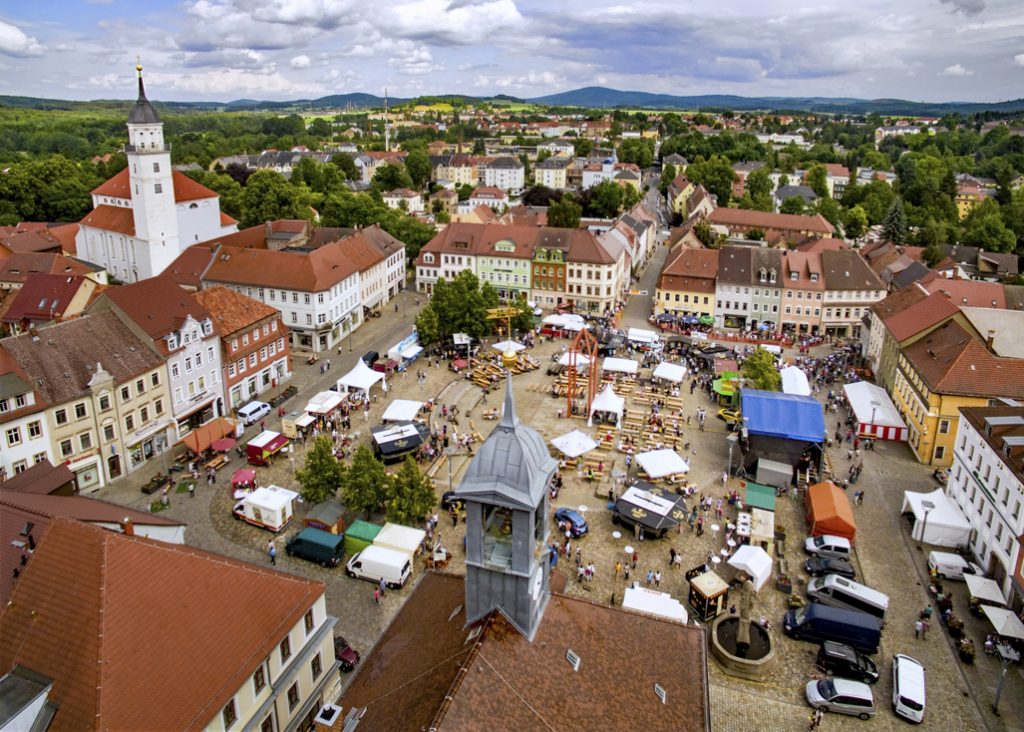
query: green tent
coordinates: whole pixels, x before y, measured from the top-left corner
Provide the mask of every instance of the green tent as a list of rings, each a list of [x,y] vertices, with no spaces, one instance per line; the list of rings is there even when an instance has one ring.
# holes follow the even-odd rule
[[[346,530],[344,539],[345,551],[347,555],[351,556],[372,544],[378,533],[381,531],[382,527],[362,520],[357,520],[350,525]]]
[[[748,481],[746,483],[746,495],[745,506],[748,508],[760,508],[765,510],[774,512],[776,501],[776,493],[775,488]]]

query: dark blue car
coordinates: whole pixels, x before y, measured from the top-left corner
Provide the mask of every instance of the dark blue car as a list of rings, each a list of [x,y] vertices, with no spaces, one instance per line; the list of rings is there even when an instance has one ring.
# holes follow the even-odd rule
[[[581,514],[575,510],[565,507],[556,509],[555,514],[554,513],[556,522],[568,522],[570,526],[570,530],[573,538],[577,538],[588,533],[588,527],[587,523]]]

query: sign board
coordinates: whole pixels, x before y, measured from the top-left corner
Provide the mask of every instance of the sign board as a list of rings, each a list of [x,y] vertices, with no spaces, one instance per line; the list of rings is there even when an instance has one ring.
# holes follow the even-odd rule
[[[521,311],[517,308],[513,307],[501,307],[497,308],[492,308],[487,310],[488,315],[488,319],[511,318],[519,315]]]

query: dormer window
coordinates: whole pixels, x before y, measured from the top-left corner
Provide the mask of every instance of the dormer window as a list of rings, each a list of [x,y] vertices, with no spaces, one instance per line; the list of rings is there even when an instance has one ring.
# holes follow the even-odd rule
[[[812,273],[811,272],[810,277],[811,282],[817,282],[818,280],[818,274],[816,273]]]
[[[772,284],[776,284],[776,272],[773,268],[770,272],[769,282]]]
[[[167,346],[169,350],[173,350],[177,348],[178,345],[176,336],[172,335],[167,337]]]
[[[762,284],[763,283],[767,282],[767,272],[766,270],[762,268],[759,272],[759,280]]]
[[[203,322],[203,333],[207,335],[212,334],[212,322],[208,320]]]
[[[791,273],[791,280],[794,281],[798,281],[799,277],[799,273],[794,271],[792,272]]]
[[[425,254],[424,255],[424,262],[429,264],[433,264],[434,260],[434,258],[433,254],[427,253]]]

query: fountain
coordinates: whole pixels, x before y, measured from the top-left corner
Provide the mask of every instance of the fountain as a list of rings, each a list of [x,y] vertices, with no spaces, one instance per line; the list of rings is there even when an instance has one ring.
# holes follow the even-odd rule
[[[752,580],[746,579],[740,587],[739,615],[721,615],[713,621],[709,636],[713,656],[725,674],[757,681],[764,681],[771,675],[775,653],[770,631],[751,620],[754,590]]]

